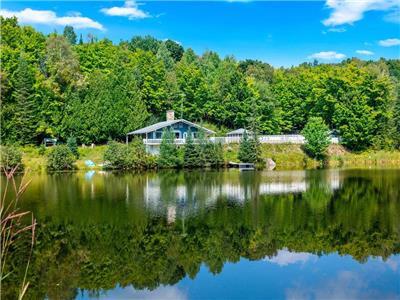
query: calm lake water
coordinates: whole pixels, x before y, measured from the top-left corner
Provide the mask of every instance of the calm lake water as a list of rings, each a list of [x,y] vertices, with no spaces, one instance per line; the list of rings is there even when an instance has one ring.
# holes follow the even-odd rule
[[[322,171],[283,171],[267,172],[209,171],[126,174],[98,172],[46,175],[32,175],[32,181],[19,206],[33,211],[38,221],[37,242],[30,266],[28,298],[35,299],[137,299],[373,299],[400,299],[400,170],[326,170]],[[24,244],[13,250],[12,259],[14,271],[3,286],[3,299],[12,298],[20,283],[26,260]]]

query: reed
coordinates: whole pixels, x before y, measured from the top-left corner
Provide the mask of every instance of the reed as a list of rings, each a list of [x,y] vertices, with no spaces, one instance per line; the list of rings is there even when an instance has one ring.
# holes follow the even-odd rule
[[[0,224],[1,228],[0,253],[0,299],[2,292],[2,282],[13,272],[7,270],[8,257],[12,254],[12,248],[15,243],[24,236],[24,233],[29,232],[31,236],[29,252],[28,258],[25,269],[24,276],[21,283],[18,299],[22,299],[26,293],[29,286],[29,282],[27,279],[28,270],[35,241],[35,237],[36,221],[31,211],[19,211],[18,204],[23,194],[29,185],[31,181],[26,178],[26,171],[18,185],[14,176],[18,168],[18,165],[9,171],[2,169],[5,175],[5,182],[0,201]],[[11,190],[14,194],[11,200],[7,200],[7,196]],[[27,226],[26,218],[29,218],[29,222]]]

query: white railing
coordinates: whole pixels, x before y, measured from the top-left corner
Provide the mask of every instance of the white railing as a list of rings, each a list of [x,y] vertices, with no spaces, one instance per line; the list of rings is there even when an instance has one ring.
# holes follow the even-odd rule
[[[272,144],[283,144],[287,143],[294,144],[304,144],[305,140],[304,136],[300,135],[262,135],[258,137],[261,143]],[[208,140],[215,143],[229,144],[234,143],[239,143],[241,139],[240,137],[209,137]],[[146,145],[160,145],[162,140],[163,139],[143,139],[143,143]],[[174,139],[174,144],[181,145],[186,143],[186,139]],[[331,137],[331,143],[335,144],[339,144],[339,137]],[[195,144],[199,140],[194,139]]]

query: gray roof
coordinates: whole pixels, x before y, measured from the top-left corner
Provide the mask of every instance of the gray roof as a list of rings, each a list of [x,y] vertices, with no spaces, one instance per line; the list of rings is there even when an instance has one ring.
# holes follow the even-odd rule
[[[245,131],[250,134],[251,134],[251,131],[247,130],[243,128],[239,128],[241,129],[237,129],[233,131],[227,133],[227,135],[235,135],[244,134]]]
[[[154,124],[134,131],[127,133],[127,135],[144,134],[155,131],[159,129],[167,127],[177,123],[182,122],[187,124],[193,127],[195,127],[199,129],[203,129],[206,133],[212,134],[216,132],[191,122],[184,119],[177,119],[175,120],[165,121]]]

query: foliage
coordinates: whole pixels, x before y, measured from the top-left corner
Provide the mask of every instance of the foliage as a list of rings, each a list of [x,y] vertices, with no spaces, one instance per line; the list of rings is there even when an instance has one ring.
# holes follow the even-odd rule
[[[183,164],[185,168],[212,167],[217,168],[224,165],[224,158],[223,147],[221,143],[214,143],[210,141],[205,138],[204,132],[200,131],[198,134],[198,138],[195,143],[192,136],[191,132],[189,130],[184,149]]]
[[[69,43],[73,45],[76,44],[77,40],[77,37],[73,27],[68,25],[64,27],[63,36],[67,39]]]
[[[238,154],[238,158],[241,162],[250,163],[256,163],[260,161],[261,159],[261,154],[260,143],[257,137],[257,136],[252,133],[251,137],[248,136],[247,130],[246,129],[240,141]]]
[[[311,117],[308,121],[303,130],[302,133],[304,135],[306,142],[304,146],[305,150],[313,157],[318,159],[322,159],[326,156],[326,151],[330,143],[330,135],[328,126],[326,125],[321,117]]]
[[[79,154],[77,141],[75,137],[69,137],[67,140],[67,145],[68,147],[77,159],[79,158]]]
[[[77,45],[73,27],[66,26],[62,36],[55,33],[45,36],[31,27],[19,25],[16,18],[0,18],[1,47],[0,57],[2,65],[0,77],[2,89],[1,138],[3,142],[26,144],[33,143],[39,144],[44,137],[56,137],[62,141],[71,136],[76,137],[79,143],[104,143],[110,139],[122,139],[127,132],[163,119],[167,109],[174,109],[189,121],[203,121],[221,128],[236,129],[242,127],[251,127],[253,122],[260,133],[266,134],[299,133],[311,117],[321,117],[331,130],[335,129],[340,133],[343,143],[348,149],[357,151],[372,148],[389,148],[400,147],[400,101],[398,96],[400,89],[400,64],[398,59],[381,59],[377,61],[364,61],[356,59],[349,59],[337,64],[304,63],[296,67],[275,69],[267,63],[250,59],[239,61],[232,57],[221,58],[216,52],[208,51],[199,56],[191,48],[185,49],[173,40],[161,41],[149,36],[137,36],[114,45],[109,39],[98,39],[91,35],[87,44],[81,39]]]
[[[199,148],[194,142],[193,137],[191,130],[190,129],[187,133],[186,143],[185,143],[184,147],[183,166],[186,168],[193,168],[198,167],[200,166],[199,161],[199,155],[200,157],[199,150],[198,152]]]
[[[23,168],[22,161],[22,154],[20,150],[15,146],[2,145],[1,147],[0,145],[0,168],[3,170],[10,171],[18,166],[18,170]]]
[[[70,170],[74,168],[74,163],[76,159],[74,155],[71,151],[69,147],[66,145],[55,145],[57,146],[53,146],[47,158],[47,166],[48,170],[52,171],[65,170]]]
[[[178,154],[178,149],[175,143],[175,135],[171,128],[163,131],[162,138],[162,140],[160,146],[160,151],[159,156],[157,162],[159,167],[162,168],[175,168],[180,166],[181,164],[180,158]]]
[[[144,146],[141,140],[136,139],[128,145],[120,143],[113,141],[108,142],[107,148],[104,154],[104,160],[106,163],[105,167],[109,169],[127,170],[130,169],[147,169],[154,168],[156,163],[154,158],[150,155],[146,153]]]

